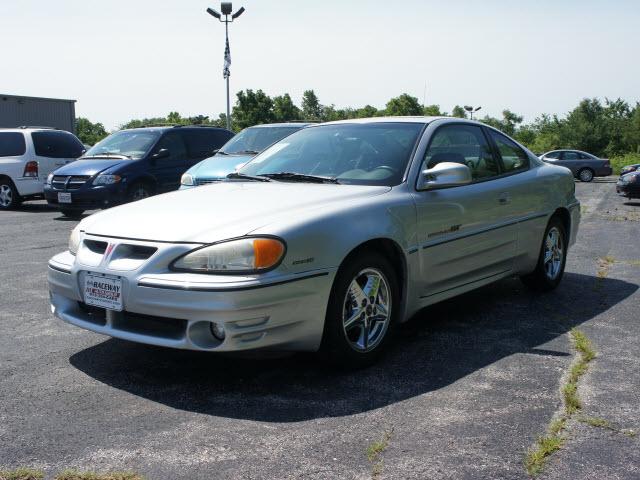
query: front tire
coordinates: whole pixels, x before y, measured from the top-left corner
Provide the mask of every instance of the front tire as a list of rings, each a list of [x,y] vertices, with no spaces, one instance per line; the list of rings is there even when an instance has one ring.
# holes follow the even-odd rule
[[[341,267],[334,281],[329,300],[322,343],[320,351],[330,362],[347,369],[360,368],[370,365],[376,361],[385,349],[392,335],[397,319],[400,303],[398,283],[394,269],[386,258],[374,252],[365,251],[349,260]]]
[[[21,201],[20,196],[15,187],[11,181],[7,179],[0,179],[0,210],[9,210],[15,208],[20,205]]]
[[[132,202],[144,199],[149,197],[153,195],[153,190],[147,183],[139,182],[134,184],[129,188],[128,193],[128,202]]]
[[[594,171],[589,168],[582,168],[578,173],[578,179],[583,182],[590,182],[593,180],[594,176]]]
[[[538,291],[549,291],[555,289],[559,284],[563,276],[566,262],[566,256],[568,244],[565,227],[559,217],[552,217],[546,228],[536,268],[532,273],[521,277],[522,282],[531,289]]]
[[[80,219],[84,212],[84,210],[70,209],[69,209],[60,209],[61,213],[66,217],[72,219]]]

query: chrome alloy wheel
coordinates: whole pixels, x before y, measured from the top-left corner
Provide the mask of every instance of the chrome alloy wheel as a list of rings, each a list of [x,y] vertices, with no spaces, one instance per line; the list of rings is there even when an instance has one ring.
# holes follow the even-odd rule
[[[5,208],[11,206],[13,199],[13,194],[12,190],[10,186],[3,183],[0,187],[0,205]]]
[[[579,172],[579,177],[581,181],[586,182],[590,182],[593,178],[593,174],[591,170],[587,169],[584,169]]]
[[[388,282],[380,269],[368,268],[357,274],[350,284],[344,299],[342,320],[344,332],[351,347],[358,352],[367,352],[376,348],[382,341],[389,326],[391,315],[391,293]]]
[[[550,280],[555,280],[561,271],[563,261],[564,251],[563,238],[558,228],[552,227],[548,232],[545,240],[544,253],[544,268],[546,276]]]

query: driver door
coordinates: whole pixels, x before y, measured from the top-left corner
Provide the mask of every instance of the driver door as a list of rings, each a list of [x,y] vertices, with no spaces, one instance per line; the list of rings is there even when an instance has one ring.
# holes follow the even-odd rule
[[[161,138],[156,145],[151,156],[151,172],[157,180],[159,193],[175,190],[179,187],[181,175],[185,172],[188,166],[187,161],[187,150],[182,137],[178,132],[170,131]],[[157,158],[153,158],[153,154],[157,154],[162,150],[169,152]]]
[[[435,131],[426,152],[421,171],[432,167],[441,162],[449,162],[465,164],[470,168],[473,180],[471,184],[415,192],[414,197],[417,210],[417,229],[420,240],[421,298],[428,298],[462,286],[499,276],[512,269],[512,265],[516,250],[517,224],[509,224],[508,211],[504,206],[510,202],[507,178],[500,178],[501,169],[482,127],[466,124],[446,124]]]

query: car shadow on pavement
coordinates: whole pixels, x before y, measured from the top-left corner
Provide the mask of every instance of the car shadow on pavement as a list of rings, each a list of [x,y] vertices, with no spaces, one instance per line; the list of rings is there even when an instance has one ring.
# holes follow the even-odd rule
[[[357,414],[411,398],[446,386],[507,356],[522,353],[538,355],[570,355],[543,346],[548,342],[609,309],[635,292],[639,286],[620,280],[570,273],[566,273],[561,285],[556,291],[545,294],[532,293],[523,287],[517,279],[508,279],[424,309],[400,328],[388,352],[375,366],[359,371],[340,371],[324,365],[316,356],[299,354],[276,358],[260,355],[247,358],[159,348],[111,339],[74,354],[70,359],[71,364],[93,378],[110,386],[177,409],[224,417],[273,422],[285,422]]]
[[[49,205],[48,203],[40,201],[30,202],[22,203],[18,206],[16,208],[17,211],[27,213],[41,213],[47,211],[52,211],[58,210],[54,207]]]

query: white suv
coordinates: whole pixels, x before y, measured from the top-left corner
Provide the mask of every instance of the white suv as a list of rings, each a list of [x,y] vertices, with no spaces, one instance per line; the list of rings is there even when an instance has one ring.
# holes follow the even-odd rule
[[[17,128],[0,128],[0,210],[7,210],[15,207],[25,200],[43,198],[43,185],[48,175],[56,169],[65,164],[73,161],[84,153],[85,148],[78,138],[69,132],[43,127],[21,127]]]

